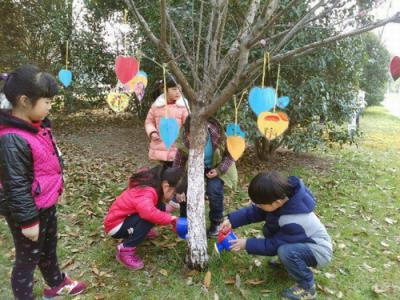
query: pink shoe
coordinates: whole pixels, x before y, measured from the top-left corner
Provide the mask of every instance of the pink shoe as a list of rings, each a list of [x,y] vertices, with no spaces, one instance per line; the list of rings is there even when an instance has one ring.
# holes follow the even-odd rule
[[[158,235],[156,230],[153,228],[152,227],[146,236],[147,239],[155,239],[157,236]]]
[[[122,243],[117,246],[117,248],[116,259],[125,266],[130,269],[134,270],[138,270],[144,268],[144,264],[143,260],[136,256],[136,247],[124,247]]]
[[[68,296],[66,295],[74,296],[82,293],[86,290],[87,286],[84,282],[75,281],[71,279],[68,275],[64,274],[65,277],[62,283],[55,287],[51,288],[44,289],[43,294],[43,298],[46,299],[50,299],[59,296]]]

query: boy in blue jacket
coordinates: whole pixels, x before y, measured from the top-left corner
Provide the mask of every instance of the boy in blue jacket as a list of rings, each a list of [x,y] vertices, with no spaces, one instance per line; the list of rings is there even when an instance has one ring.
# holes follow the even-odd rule
[[[266,238],[255,238],[239,239],[231,242],[231,250],[236,251],[245,250],[250,254],[269,256],[278,255],[282,263],[289,274],[296,282],[294,286],[285,290],[283,294],[284,299],[316,299],[316,293],[313,274],[309,267],[322,267],[328,264],[332,257],[332,246],[331,239],[323,225],[313,211],[316,204],[313,196],[301,179],[293,176],[285,177],[275,171],[270,172],[263,172],[254,177],[250,183],[248,190],[249,195],[253,203],[251,206],[233,212],[228,215],[228,219],[224,221],[221,227],[221,231],[226,232],[232,229],[248,224],[264,221],[263,233]]]

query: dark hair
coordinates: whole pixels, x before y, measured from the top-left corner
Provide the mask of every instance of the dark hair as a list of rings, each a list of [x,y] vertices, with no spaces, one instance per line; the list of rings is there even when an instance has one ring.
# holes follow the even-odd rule
[[[164,84],[163,80],[159,80],[155,82],[155,87],[152,93],[153,99],[156,100],[164,91]],[[169,75],[166,76],[166,89],[178,86],[178,84],[176,80],[173,76],[169,74]]]
[[[170,186],[175,187],[177,193],[181,193],[186,191],[186,187],[187,183],[186,176],[184,176],[184,172],[183,168],[176,168],[170,167],[169,169],[166,165],[162,164],[157,166],[150,169],[143,169],[132,175],[129,180],[129,188],[132,188],[140,186],[143,187],[147,186],[152,187],[156,189],[160,200],[163,194],[161,186],[162,181],[166,180]]]
[[[50,74],[40,71],[38,67],[31,65],[26,65],[21,67],[20,67],[13,72],[7,75],[3,73],[0,79],[5,80],[3,91],[6,97],[15,108],[17,104],[18,97],[24,95],[28,97],[34,107],[38,99],[43,98],[51,98],[57,94],[58,92],[57,82]]]
[[[248,193],[252,201],[257,204],[270,204],[279,199],[285,199],[286,197],[290,197],[293,193],[293,186],[290,185],[287,177],[282,176],[279,172],[275,171],[268,172],[262,172],[257,175],[252,179],[248,188]]]

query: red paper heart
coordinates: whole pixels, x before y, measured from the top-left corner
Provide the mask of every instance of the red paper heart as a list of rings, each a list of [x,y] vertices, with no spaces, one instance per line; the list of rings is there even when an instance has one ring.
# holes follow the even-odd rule
[[[116,58],[115,65],[115,72],[117,76],[118,80],[124,84],[130,81],[137,73],[138,72],[140,63],[133,57],[129,56],[119,56]]]
[[[396,56],[392,59],[390,66],[390,69],[393,80],[397,80],[400,76],[400,57]]]

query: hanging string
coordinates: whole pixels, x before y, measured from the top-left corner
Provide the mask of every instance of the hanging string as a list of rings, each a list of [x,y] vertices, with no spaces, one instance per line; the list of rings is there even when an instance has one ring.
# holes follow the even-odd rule
[[[245,95],[246,93],[247,95],[247,90],[244,90],[242,93],[241,97],[238,104],[237,103],[237,98],[235,94],[233,97],[234,101],[235,113],[235,117],[234,121],[235,125],[234,131],[234,135],[236,135],[237,132],[236,131],[237,126],[235,126],[239,123],[237,122],[238,118],[238,111],[242,101]]]
[[[269,58],[269,53],[267,50],[265,53],[264,51],[264,56],[263,69],[262,84],[262,88],[264,88],[265,78],[266,71],[266,67],[268,64],[268,72],[270,71]]]
[[[276,88],[275,101],[273,111],[275,114],[277,101],[278,93],[279,84],[280,74],[280,62],[278,65],[278,71],[277,75]]]
[[[163,71],[163,88],[164,92],[165,106],[165,115],[167,119],[168,117],[168,107],[167,96],[167,92],[166,75],[166,64],[164,64],[162,65]]]
[[[66,66],[66,70],[68,70],[68,54],[69,42],[67,39],[66,44],[66,59],[65,64]]]

